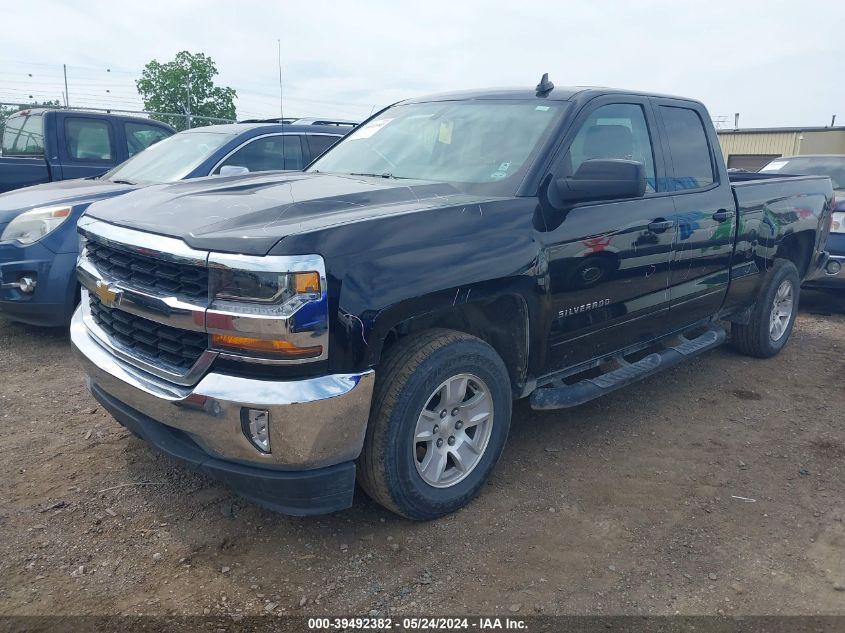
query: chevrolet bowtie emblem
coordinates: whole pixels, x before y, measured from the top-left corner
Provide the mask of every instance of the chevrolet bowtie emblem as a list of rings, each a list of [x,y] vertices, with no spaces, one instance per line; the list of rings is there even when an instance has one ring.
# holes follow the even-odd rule
[[[119,304],[123,294],[122,290],[113,287],[107,282],[101,281],[97,281],[94,293],[106,306],[113,307],[117,306]]]

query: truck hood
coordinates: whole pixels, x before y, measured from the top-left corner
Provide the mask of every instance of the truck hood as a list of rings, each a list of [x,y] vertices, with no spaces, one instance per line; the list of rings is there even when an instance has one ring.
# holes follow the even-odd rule
[[[87,203],[128,192],[138,187],[103,180],[85,179],[61,181],[28,187],[0,194],[0,226],[5,225],[21,213],[37,207]]]
[[[167,185],[156,185],[120,198],[96,203],[87,212],[89,216],[114,224],[180,239],[193,248],[252,255],[265,255],[280,240],[289,235],[322,229],[335,225],[368,220],[381,216],[412,212],[431,208],[480,202],[485,199],[461,193],[449,184],[424,181],[314,173],[293,172],[288,174],[204,178]]]

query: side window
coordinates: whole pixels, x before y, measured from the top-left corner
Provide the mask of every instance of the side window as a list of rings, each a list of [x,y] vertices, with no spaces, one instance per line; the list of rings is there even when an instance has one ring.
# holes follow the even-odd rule
[[[2,154],[20,156],[43,156],[44,152],[43,125],[43,118],[41,114],[18,114],[10,117],[6,120],[0,150]]]
[[[299,170],[304,169],[301,137],[292,135],[277,135],[256,139],[238,150],[216,169],[214,173],[219,175],[221,167],[228,166],[246,167],[250,172],[255,172],[275,170]]]
[[[110,161],[113,157],[110,136],[110,126],[108,122],[101,120],[85,118],[66,118],[65,123],[66,147],[70,158],[83,161]]]
[[[671,179],[673,191],[702,188],[714,184],[714,176],[710,150],[707,140],[704,126],[697,112],[688,108],[665,106],[659,106],[665,126],[675,176]]]
[[[307,135],[307,139],[310,149],[312,161],[340,140],[341,136],[327,135]]]
[[[621,159],[634,160],[644,164],[647,184],[646,192],[655,192],[655,166],[651,141],[642,106],[635,104],[620,104],[603,105],[591,113],[578,132],[564,158],[563,176],[573,176],[584,161],[595,159]]]
[[[134,155],[170,135],[167,131],[161,128],[137,123],[126,123],[124,128],[127,145],[127,152],[129,157]]]

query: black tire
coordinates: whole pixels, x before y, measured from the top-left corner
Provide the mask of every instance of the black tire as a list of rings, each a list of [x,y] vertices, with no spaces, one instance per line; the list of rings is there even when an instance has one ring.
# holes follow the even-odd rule
[[[371,498],[388,509],[404,517],[415,520],[430,520],[453,512],[465,505],[474,497],[486,480],[501,455],[508,434],[511,416],[512,400],[509,375],[501,358],[488,344],[470,335],[446,329],[435,329],[412,335],[402,340],[386,354],[376,372],[376,384],[365,442],[358,466],[359,484]],[[493,405],[493,417],[489,440],[477,463],[463,479],[446,488],[435,487],[426,482],[418,471],[414,456],[415,446],[414,437],[417,421],[433,392],[446,380],[463,373],[473,374],[486,383]]]
[[[784,259],[777,259],[754,307],[748,324],[732,324],[731,337],[734,346],[741,354],[761,358],[767,358],[776,355],[786,344],[793,328],[800,298],[800,281],[797,269],[792,262]],[[777,291],[785,281],[792,285],[792,311],[782,335],[775,340],[770,333],[770,320]]]

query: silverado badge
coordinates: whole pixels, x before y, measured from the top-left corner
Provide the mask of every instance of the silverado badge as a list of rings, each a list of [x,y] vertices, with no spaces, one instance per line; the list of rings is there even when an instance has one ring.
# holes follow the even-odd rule
[[[573,315],[598,308],[604,307],[610,304],[610,298],[606,298],[601,300],[595,301],[577,306],[566,308],[559,311],[558,316],[560,318]]]

